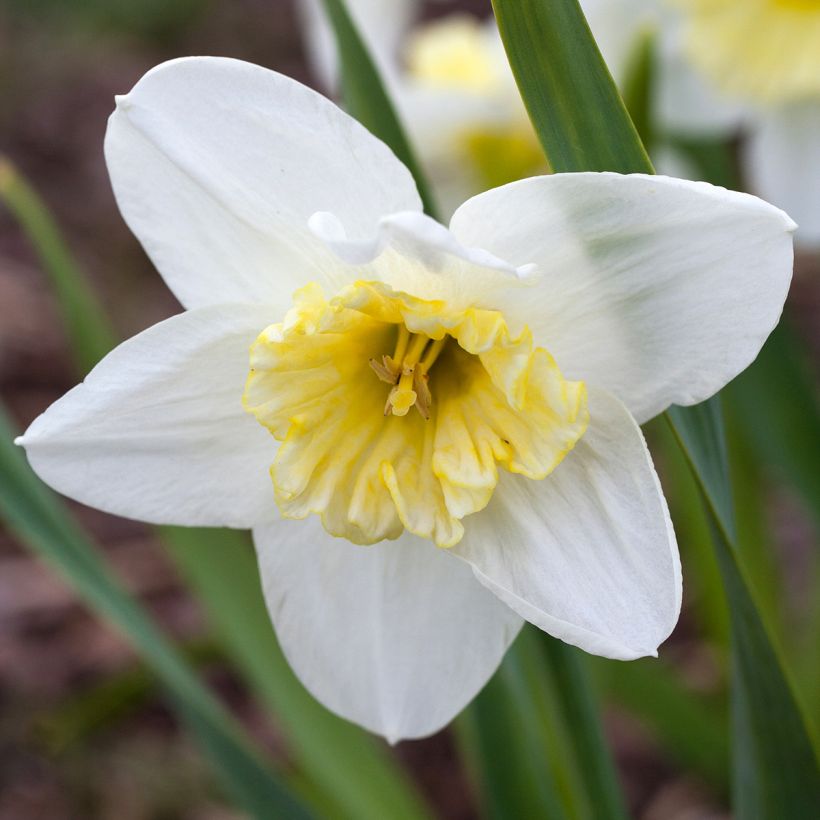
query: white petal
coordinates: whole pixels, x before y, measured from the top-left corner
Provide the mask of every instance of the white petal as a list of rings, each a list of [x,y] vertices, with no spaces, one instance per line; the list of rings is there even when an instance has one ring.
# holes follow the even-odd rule
[[[302,521],[279,521],[253,530],[267,604],[282,647],[297,675],[312,694],[332,711],[392,741],[425,736],[442,728],[472,699],[492,675],[522,624],[520,618],[479,584],[465,564],[428,542],[410,535],[365,548],[327,535],[315,516]]]
[[[820,101],[797,103],[762,114],[750,139],[746,156],[746,169],[754,189],[761,196],[786,209],[799,226],[794,239],[798,245],[816,249],[820,247]]]
[[[585,173],[532,178],[489,191],[468,201],[455,214],[450,227],[463,244],[478,244],[512,264],[538,263],[532,286],[499,292],[495,307],[503,311],[512,325],[529,323],[539,344],[549,349],[568,378],[585,380],[614,392],[641,423],[672,404],[689,405],[707,399],[752,362],[779,318],[792,275],[792,221],[781,211],[756,198],[701,183],[651,176]]]
[[[480,248],[463,246],[448,229],[423,213],[405,212],[383,217],[371,237],[358,240],[349,238],[341,221],[333,213],[321,212],[313,215],[310,221],[311,230],[344,263],[353,267],[350,276],[384,281],[395,289],[425,299],[443,299],[452,307],[483,303],[497,291],[519,286],[530,275],[533,265],[516,267]]]
[[[268,469],[275,455],[275,440],[242,408],[242,394],[249,367],[249,347],[260,331],[283,315],[280,308],[234,305],[208,307],[177,315],[150,328],[117,347],[78,385],[37,418],[20,439],[35,472],[56,490],[86,504],[114,514],[159,524],[250,527],[277,514]]]
[[[307,219],[318,209],[339,213],[351,237],[370,236],[380,216],[399,210],[421,210],[421,203],[409,172],[383,143],[325,98],[290,78],[245,62],[222,58],[200,57],[169,61],[149,71],[127,96],[119,97],[106,134],[106,157],[116,198],[125,219],[181,302],[189,307],[226,302],[267,302],[310,281],[334,282],[333,261],[307,229]]]
[[[678,618],[681,601],[681,577],[677,545],[663,494],[640,430],[623,405],[605,392],[590,390],[590,428],[557,469],[544,481],[531,481],[506,474],[487,510],[468,521],[464,540],[452,550],[471,564],[478,578],[502,600],[533,624],[561,639],[594,654],[623,660],[656,654],[657,647],[670,634]]]
[[[333,214],[324,211],[314,214],[310,221],[311,229],[345,262],[356,265],[365,265],[374,261],[389,247],[412,262],[416,262],[431,271],[439,271],[451,267],[450,257],[481,267],[491,268],[513,276],[525,275],[530,266],[521,271],[482,249],[464,247],[447,228],[423,213],[409,211],[383,217],[378,223],[376,234],[361,240],[349,239],[340,220]]]

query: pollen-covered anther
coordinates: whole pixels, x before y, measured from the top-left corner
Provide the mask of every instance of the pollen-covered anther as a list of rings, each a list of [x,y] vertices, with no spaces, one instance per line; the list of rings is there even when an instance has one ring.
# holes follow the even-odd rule
[[[429,387],[429,371],[447,343],[449,337],[445,336],[437,340],[433,340],[421,334],[411,334],[403,324],[399,327],[396,349],[393,356],[383,355],[381,363],[376,359],[370,359],[369,364],[380,380],[395,385],[389,392],[384,409],[384,415],[405,416],[414,405],[425,421],[429,419],[432,397]]]

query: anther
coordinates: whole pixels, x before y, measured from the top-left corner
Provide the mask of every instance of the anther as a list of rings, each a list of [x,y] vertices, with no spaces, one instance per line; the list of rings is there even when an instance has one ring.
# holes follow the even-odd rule
[[[374,358],[369,361],[370,366],[381,380],[393,386],[389,393],[384,410],[385,415],[405,416],[414,405],[424,419],[429,419],[432,400],[429,384],[429,371],[446,345],[448,336],[434,341],[422,334],[410,333],[404,325],[399,325],[396,346],[393,357],[383,355],[381,361]]]

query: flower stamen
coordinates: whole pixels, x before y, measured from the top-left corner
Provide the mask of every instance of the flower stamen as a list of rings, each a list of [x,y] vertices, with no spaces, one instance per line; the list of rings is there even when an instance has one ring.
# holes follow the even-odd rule
[[[423,359],[421,360],[420,364],[426,374],[430,369],[444,348],[449,337],[445,336],[440,339],[432,341],[432,343],[427,349]]]
[[[449,337],[445,335],[441,339],[433,340],[422,334],[410,333],[403,323],[399,327],[396,346],[393,356],[383,355],[381,363],[376,359],[369,359],[369,365],[381,381],[394,385],[389,393],[384,409],[384,415],[405,416],[413,405],[426,421],[430,416],[430,409],[432,397],[428,386],[430,369],[446,345]]]

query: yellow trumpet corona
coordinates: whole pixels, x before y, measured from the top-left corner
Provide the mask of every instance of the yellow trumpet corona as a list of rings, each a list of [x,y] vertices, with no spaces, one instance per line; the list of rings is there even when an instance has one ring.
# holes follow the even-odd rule
[[[450,310],[444,302],[424,300],[394,291],[380,282],[358,282],[327,302],[319,285],[311,284],[296,293],[295,304],[282,323],[266,328],[251,349],[251,369],[244,396],[245,407],[282,442],[271,471],[277,504],[285,517],[302,518],[317,512],[329,533],[364,545],[398,537],[404,529],[446,548],[458,542],[464,533],[460,518],[485,508],[498,481],[498,467],[538,480],[549,474],[582,436],[588,422],[585,385],[565,380],[549,353],[534,346],[529,329],[512,338],[500,312],[482,309]]]

